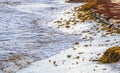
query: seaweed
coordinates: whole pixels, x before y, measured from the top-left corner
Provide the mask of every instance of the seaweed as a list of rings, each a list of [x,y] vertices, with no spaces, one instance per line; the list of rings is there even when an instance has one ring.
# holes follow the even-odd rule
[[[98,61],[98,62],[105,63],[114,63],[120,61],[120,46],[114,46],[116,47],[112,47],[108,49]]]

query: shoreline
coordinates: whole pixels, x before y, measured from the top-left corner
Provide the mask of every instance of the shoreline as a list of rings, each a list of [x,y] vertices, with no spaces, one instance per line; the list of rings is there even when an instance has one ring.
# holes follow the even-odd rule
[[[46,29],[40,28],[39,27],[38,28],[31,30],[32,32],[32,35],[36,30],[41,30],[31,36],[36,36],[33,38],[38,38],[34,40],[30,40],[29,39],[33,39],[30,37],[25,35],[31,35],[31,34],[27,33],[24,34],[25,39],[23,37],[16,40],[23,40],[28,39],[28,42],[24,41],[18,44],[26,45],[28,45],[24,47],[30,48],[32,49],[28,51],[29,54],[26,53],[21,55],[20,56],[13,53],[12,54],[16,56],[9,59],[21,66],[21,65],[25,65],[24,67],[20,67],[18,70],[18,67],[13,65],[13,64],[10,60],[10,67],[6,68],[7,71],[8,69],[8,73],[14,73],[14,70],[16,73],[16,70],[20,72],[17,73],[29,73],[29,71],[30,69],[32,73],[41,73],[49,73],[49,71],[53,71],[50,73],[57,73],[61,72],[62,73],[66,73],[66,71],[69,73],[74,72],[79,73],[78,71],[85,73],[85,72],[87,73],[86,67],[87,69],[87,64],[90,64],[93,68],[88,69],[88,72],[92,70],[92,72],[94,72],[99,71],[108,73],[110,69],[110,72],[112,67],[115,66],[118,70],[117,65],[105,65],[96,64],[96,62],[91,61],[93,60],[97,60],[103,53],[108,47],[113,46],[120,45],[119,36],[118,34],[114,33],[111,34],[106,31],[101,30],[101,26],[96,23],[93,21],[88,21],[82,22],[77,18],[72,16],[74,12],[70,12],[68,8],[68,12],[63,13],[61,17],[55,20],[55,21],[59,22],[57,23],[52,22],[51,24],[53,24],[50,28],[50,29],[47,29],[48,31],[42,34],[37,34]],[[36,26],[40,26],[37,24],[41,24],[38,22],[40,21],[39,19],[35,19],[35,17],[34,18],[32,26],[34,23],[35,25]],[[47,59],[45,59],[38,61],[38,56],[35,55],[38,55],[43,56]],[[37,47],[43,46],[43,47],[40,48],[44,49],[45,48],[45,51],[41,51],[37,50],[36,47],[39,46]],[[100,67],[98,68],[93,67],[93,65],[94,65],[98,65]],[[77,53],[82,54],[82,57],[80,54],[80,60]],[[22,62],[21,62],[15,58],[17,58],[23,60]],[[50,31],[54,31],[52,29],[56,30],[56,31],[51,33]],[[35,62],[36,63],[34,63],[32,58],[34,57]],[[73,52],[72,57],[69,55]],[[24,55],[28,57],[24,59]],[[38,45],[41,43],[45,43],[41,45]],[[64,65],[61,63],[65,62],[65,64]],[[62,58],[65,58],[66,59],[66,63],[65,60]],[[53,69],[49,69],[50,66]],[[4,70],[6,69],[4,68],[0,68]],[[45,47],[45,46],[50,45],[48,46],[50,47]],[[36,50],[33,52],[34,48]],[[30,52],[30,51],[34,53],[33,54],[31,53]],[[100,55],[98,56],[96,58],[96,55]],[[79,68],[82,66],[84,68]],[[55,28],[52,26],[55,25]],[[11,67],[14,66],[14,69]],[[108,70],[105,69],[108,67]],[[54,11],[54,8],[50,8],[53,9]],[[52,43],[53,41],[55,43]],[[37,45],[33,45],[36,44],[38,44]],[[89,49],[89,50],[86,49],[90,48]],[[100,68],[101,66],[103,68]],[[69,17],[71,18],[66,18]],[[48,44],[51,43],[53,44]],[[99,47],[98,49],[96,48]],[[26,59],[27,61],[24,60]],[[73,62],[71,61],[74,60]],[[79,63],[80,65],[77,64]],[[34,7],[33,10],[34,11]],[[70,10],[72,10],[71,8]],[[62,21],[61,19],[62,17]],[[74,21],[75,19],[75,23]],[[62,22],[62,26],[61,24]],[[34,26],[33,28],[35,28]],[[42,45],[46,45],[44,46]],[[27,48],[26,50],[28,50]],[[92,49],[93,51],[91,51]],[[23,52],[22,50],[21,52]],[[94,51],[94,53],[92,52]],[[70,56],[71,58],[69,58]],[[35,59],[36,57],[36,61]],[[69,61],[70,59],[70,63]],[[0,72],[2,72],[1,70]],[[32,14],[33,12],[31,13]],[[48,24],[49,26],[49,23]],[[67,35],[64,35],[65,34]],[[43,38],[44,37],[46,38]],[[41,39],[43,40],[40,40]],[[52,42],[51,41],[52,39]],[[100,43],[97,43],[98,42]],[[96,43],[98,44],[95,44]],[[54,49],[55,48],[57,49]],[[67,58],[66,57],[67,55]],[[96,69],[93,69],[94,68]],[[20,69],[22,70],[19,70]],[[56,69],[58,70],[55,70]]]
[[[97,62],[97,61],[109,47],[114,46],[120,45],[120,41],[119,34],[115,33],[110,33],[107,31],[102,29],[101,24],[100,26],[99,22],[94,23],[94,21],[90,21],[88,20],[84,22],[81,22],[81,20],[75,16],[75,12],[74,9],[67,9],[69,10],[64,13],[59,18],[54,21],[50,23],[52,28],[59,30],[62,32],[71,34],[78,35],[77,39],[78,38],[79,38],[83,41],[77,41],[72,44],[71,47],[67,48],[59,53],[55,55],[50,57],[51,58],[44,59],[40,61],[37,61],[33,63],[29,66],[18,71],[17,73],[44,73],[75,73],[90,73],[88,72],[96,73],[96,72],[100,73],[104,72],[105,73],[114,73],[119,72],[119,68],[118,67],[119,63],[115,64],[101,64]],[[53,27],[54,26],[56,27]]]
[[[4,4],[0,4],[1,5],[0,7],[2,15],[0,15],[1,19],[1,24],[0,34],[1,32],[0,41],[0,50],[1,48],[0,55],[1,55],[0,60],[0,73],[14,73],[18,70],[27,66],[36,61],[47,58],[53,55],[54,55],[60,51],[70,46],[72,42],[76,40],[80,40],[81,39],[77,39],[77,36],[66,34],[63,33],[48,27],[47,28],[47,23],[56,18],[56,15],[60,14],[61,9],[65,9],[63,7],[67,8],[65,7],[75,6],[72,4],[65,4],[61,2],[59,3],[58,1],[54,1],[53,4],[44,4],[44,2],[42,6],[41,7],[39,3],[32,3],[32,5],[31,6],[29,2],[27,7],[27,3],[23,4],[25,3],[17,4],[16,1],[14,5],[14,2],[9,4],[9,2]],[[58,4],[58,6],[56,7],[54,6]],[[69,38],[66,37],[70,36],[69,37]],[[35,7],[38,6],[37,8]],[[64,40],[65,42],[62,41]],[[46,6],[47,5],[49,6]],[[49,12],[50,11],[52,12]],[[48,12],[50,13],[47,13]]]

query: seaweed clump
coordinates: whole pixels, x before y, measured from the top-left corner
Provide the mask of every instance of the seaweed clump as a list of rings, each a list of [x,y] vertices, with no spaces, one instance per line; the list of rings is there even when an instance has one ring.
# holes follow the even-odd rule
[[[93,6],[96,5],[97,2],[95,1],[92,2],[88,2],[80,7],[76,8],[76,17],[82,21],[80,22],[85,22],[87,20],[92,20],[96,21],[96,20],[92,15],[92,13],[91,8],[95,7]]]
[[[101,30],[106,31],[110,34],[114,34],[115,33],[120,34],[120,30],[115,28],[110,28],[106,25],[101,23],[100,26],[102,26]]]
[[[80,19],[81,22],[85,22],[86,20],[98,22],[100,23],[100,25],[104,24],[102,28],[102,30],[104,30],[111,34],[114,33],[115,33],[119,34],[120,32],[120,31],[117,26],[118,25],[114,25],[114,26],[110,24],[110,25],[108,25],[109,23],[108,22],[110,21],[105,18],[106,19],[101,22],[100,18],[101,20],[102,18],[101,17],[103,16],[96,18],[95,14],[97,13],[103,15],[97,11],[100,11],[98,10],[102,11],[103,8],[105,10],[106,9],[105,5],[100,2],[96,0],[92,2],[88,2],[84,4],[80,7],[76,8],[76,16],[79,20]],[[107,13],[109,13],[108,11]],[[106,22],[108,23],[105,23]]]
[[[112,47],[107,50],[104,54],[98,61],[98,62],[105,63],[114,63],[120,61],[120,46],[114,46],[116,47]]]
[[[91,0],[65,0],[65,2],[72,2],[70,3],[77,2],[91,2]]]

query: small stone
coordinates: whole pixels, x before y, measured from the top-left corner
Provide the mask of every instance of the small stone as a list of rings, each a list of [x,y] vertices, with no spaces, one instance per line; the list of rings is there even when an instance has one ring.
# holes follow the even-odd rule
[[[103,68],[103,70],[108,70],[105,68]]]
[[[56,61],[53,61],[54,66],[56,63]]]
[[[79,64],[77,61],[76,64]]]
[[[54,66],[58,66],[56,63],[56,61],[53,61]]]
[[[57,66],[59,65],[54,65]]]
[[[101,55],[101,53],[98,53],[97,56]]]
[[[69,28],[71,27],[68,25],[64,27]]]
[[[77,54],[84,54],[84,52],[80,52]]]
[[[76,48],[73,48],[73,50],[76,50]]]
[[[77,55],[76,59],[80,59],[79,55],[78,57]]]
[[[84,44],[84,47],[88,47],[87,43],[85,46]]]
[[[109,42],[111,40],[107,40],[104,42]]]
[[[81,60],[84,61],[84,59]]]
[[[76,45],[77,45],[80,43],[78,42],[73,43]]]
[[[48,61],[51,62],[51,60]]]
[[[67,55],[67,58],[71,58],[71,55]]]

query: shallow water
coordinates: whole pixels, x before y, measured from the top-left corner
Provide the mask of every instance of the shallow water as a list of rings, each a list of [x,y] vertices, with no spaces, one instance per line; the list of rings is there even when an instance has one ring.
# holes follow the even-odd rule
[[[46,58],[59,52],[64,49],[69,47],[70,45],[71,44],[76,41],[80,41],[82,39],[76,38],[79,36],[75,35],[71,35],[64,33],[61,32],[52,28],[47,27],[47,23],[57,18],[57,15],[59,15],[63,9],[67,8],[68,7],[77,5],[79,4],[71,4],[65,3],[55,0],[46,0],[42,1],[42,0],[36,3],[25,3],[23,2],[22,4],[14,5],[1,4],[0,7],[0,45],[0,60],[5,60],[14,55],[19,54],[29,54],[29,55],[33,54],[37,57],[32,57],[38,60],[45,58]]]

